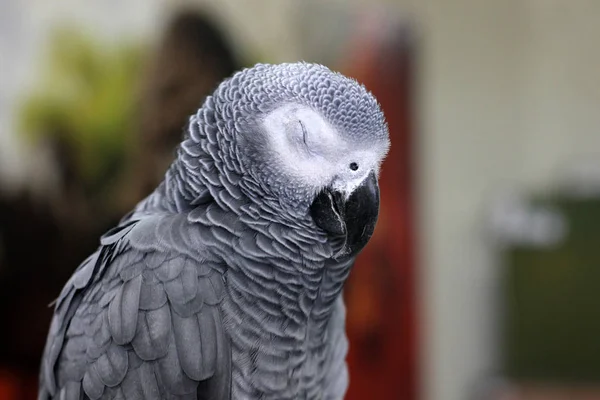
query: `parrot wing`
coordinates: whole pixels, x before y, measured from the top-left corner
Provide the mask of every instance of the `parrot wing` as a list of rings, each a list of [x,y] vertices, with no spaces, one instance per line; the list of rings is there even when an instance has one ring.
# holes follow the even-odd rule
[[[56,302],[54,315],[41,365],[39,398],[82,399],[114,398],[127,399],[228,399],[230,395],[230,344],[224,332],[219,307],[225,293],[221,276],[202,252],[202,245],[193,243],[194,235],[185,235],[186,223],[185,215],[144,218],[124,224],[102,236],[99,250],[81,264],[66,285]]]

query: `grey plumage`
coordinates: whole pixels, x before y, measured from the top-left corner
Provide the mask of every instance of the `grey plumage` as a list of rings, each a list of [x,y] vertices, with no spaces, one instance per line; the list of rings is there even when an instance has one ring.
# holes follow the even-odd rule
[[[102,237],[99,249],[78,267],[57,300],[40,372],[40,399],[296,399],[343,399],[348,380],[344,359],[347,349],[341,292],[355,256],[371,234],[375,221],[369,213],[367,226],[356,215],[345,215],[341,207],[369,182],[373,183],[389,145],[386,123],[375,99],[357,83],[316,64],[259,65],[242,71],[222,83],[190,120],[186,135],[162,184],[115,228]],[[341,220],[343,234],[329,232],[329,217]],[[317,196],[332,208],[321,214],[313,213]],[[358,171],[347,169],[349,161],[360,164]],[[357,224],[358,236],[351,236],[352,224]],[[341,195],[323,197],[328,189]],[[358,243],[352,250],[344,250],[351,241]]]

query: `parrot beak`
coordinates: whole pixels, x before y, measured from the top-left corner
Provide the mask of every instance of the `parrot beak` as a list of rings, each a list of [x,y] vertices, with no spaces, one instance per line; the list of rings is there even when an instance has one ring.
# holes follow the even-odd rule
[[[313,219],[318,226],[332,236],[344,236],[344,244],[338,254],[334,258],[342,256],[355,256],[361,251],[371,238],[377,221],[379,210],[379,190],[377,176],[372,172],[346,199],[342,193],[331,189],[325,189],[316,197],[310,208]]]

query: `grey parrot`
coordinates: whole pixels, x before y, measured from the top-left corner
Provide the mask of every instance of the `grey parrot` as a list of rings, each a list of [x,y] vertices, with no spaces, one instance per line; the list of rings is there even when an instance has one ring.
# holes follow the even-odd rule
[[[40,370],[39,399],[343,399],[349,382],[345,358],[348,349],[342,288],[356,257],[372,236],[379,213],[378,173],[390,146],[387,124],[377,101],[361,84],[319,64],[301,63],[261,64],[239,71],[221,83],[189,120],[175,158],[158,187],[100,239],[99,248],[78,267],[57,298]]]

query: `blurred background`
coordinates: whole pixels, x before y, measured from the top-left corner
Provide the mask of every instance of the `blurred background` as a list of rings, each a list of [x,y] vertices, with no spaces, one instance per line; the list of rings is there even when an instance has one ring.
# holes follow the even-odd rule
[[[78,264],[97,246],[99,236],[156,186],[172,158],[187,118],[222,79],[238,69],[259,62],[309,61],[322,63],[362,81],[380,100],[390,126],[392,149],[381,173],[381,216],[374,237],[360,257],[346,287],[351,384],[347,399],[456,400],[600,400],[600,45],[600,3],[593,0],[388,1],[328,0],[208,0],[186,1],[164,0],[88,1],[1,0],[0,5],[0,317],[0,399],[35,399],[37,372],[51,314],[50,304]]]

